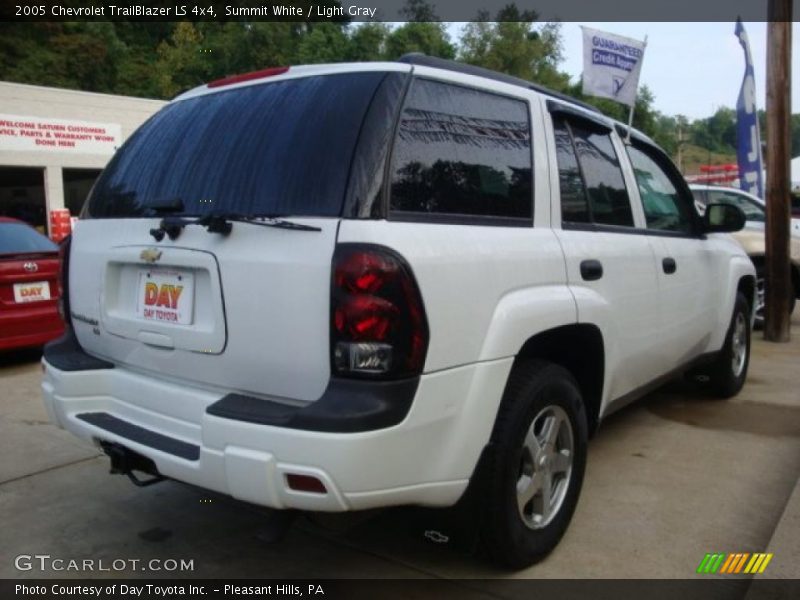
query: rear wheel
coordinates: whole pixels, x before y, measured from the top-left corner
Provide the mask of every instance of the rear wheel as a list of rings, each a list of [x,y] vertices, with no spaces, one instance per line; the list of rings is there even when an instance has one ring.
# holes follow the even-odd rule
[[[750,316],[749,305],[745,296],[740,291],[736,297],[733,314],[723,347],[709,367],[702,370],[698,379],[709,394],[722,398],[729,398],[737,394],[743,386],[746,379],[749,362],[751,341]]]
[[[560,366],[536,360],[518,363],[510,376],[493,434],[491,453],[486,465],[486,481],[482,538],[492,558],[504,566],[522,568],[540,560],[555,547],[569,524],[579,496],[585,468],[588,428],[580,390],[572,375]]]

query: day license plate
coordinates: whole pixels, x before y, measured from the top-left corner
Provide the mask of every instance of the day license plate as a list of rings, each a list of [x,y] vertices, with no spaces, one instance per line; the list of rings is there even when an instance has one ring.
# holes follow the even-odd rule
[[[43,282],[19,283],[13,285],[14,302],[18,303],[27,303],[48,300],[51,298],[50,293],[49,283],[45,281]]]
[[[184,325],[191,324],[193,320],[194,282],[194,275],[191,271],[175,270],[150,269],[140,271],[138,280],[136,309],[138,317],[144,320]]]

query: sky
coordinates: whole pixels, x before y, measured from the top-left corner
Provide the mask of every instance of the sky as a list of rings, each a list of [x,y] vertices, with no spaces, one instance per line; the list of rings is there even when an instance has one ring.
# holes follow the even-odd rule
[[[721,106],[735,107],[744,71],[744,53],[734,32],[735,23],[720,22],[704,23],[583,23],[589,27],[641,40],[648,38],[639,86],[647,85],[655,96],[654,108],[667,115],[681,114],[693,119],[709,117]],[[744,23],[753,53],[758,109],[765,109],[767,23]],[[564,60],[559,67],[577,81],[582,71],[582,31],[579,23],[566,22],[561,25]],[[800,23],[794,22],[793,27],[792,76],[792,113],[800,112]],[[458,37],[463,24],[453,23],[447,28],[452,38]]]

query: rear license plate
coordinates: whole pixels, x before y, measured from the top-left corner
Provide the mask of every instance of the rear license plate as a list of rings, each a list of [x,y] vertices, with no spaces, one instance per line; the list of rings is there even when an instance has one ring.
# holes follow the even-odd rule
[[[43,282],[19,283],[13,285],[14,302],[18,303],[26,303],[49,300],[51,298],[50,293],[49,283],[45,281]]]
[[[140,271],[138,280],[136,309],[138,317],[144,320],[184,325],[191,324],[193,320],[194,282],[194,275],[191,271],[160,269],[149,269]]]

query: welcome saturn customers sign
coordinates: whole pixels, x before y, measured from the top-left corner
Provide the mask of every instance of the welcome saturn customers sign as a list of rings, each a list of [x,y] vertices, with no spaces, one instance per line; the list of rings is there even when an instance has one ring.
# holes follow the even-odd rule
[[[119,124],[101,123],[4,114],[0,113],[0,150],[21,151],[40,151],[63,152],[81,154],[112,155],[121,143],[121,128]]]

